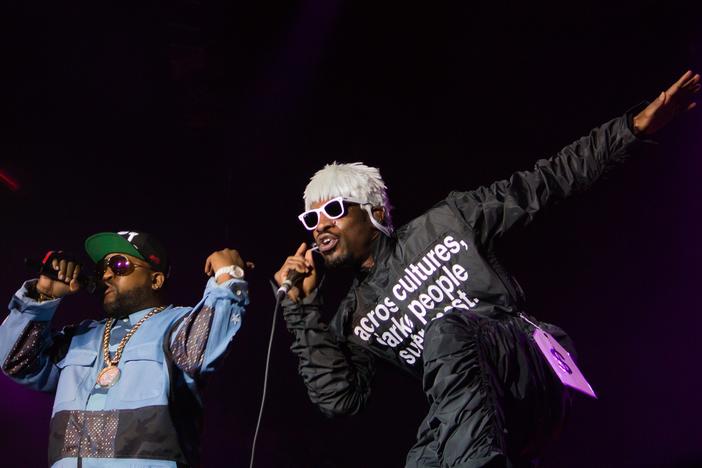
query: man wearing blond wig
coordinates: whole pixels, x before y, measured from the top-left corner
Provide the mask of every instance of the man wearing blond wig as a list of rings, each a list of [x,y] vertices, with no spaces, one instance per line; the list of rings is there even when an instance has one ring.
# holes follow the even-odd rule
[[[299,370],[313,403],[328,415],[354,414],[364,406],[369,395],[375,360],[379,358],[393,363],[421,379],[430,409],[418,430],[416,443],[407,456],[406,467],[450,467],[535,466],[546,444],[559,429],[574,391],[595,395],[575,363],[573,347],[564,331],[525,312],[523,295],[516,281],[500,266],[493,252],[494,242],[512,228],[528,224],[542,209],[592,185],[605,171],[648,142],[649,137],[674,118],[695,106],[693,99],[700,90],[700,76],[689,71],[648,106],[608,122],[566,147],[550,159],[537,161],[534,170],[514,173],[510,178],[466,192],[453,192],[425,213],[400,228],[393,229],[385,184],[378,170],[359,163],[327,165],[313,176],[304,193],[305,210],[299,219],[311,233],[328,270],[348,266],[357,272],[352,286],[330,323],[321,321],[320,279],[311,248],[303,243],[274,276],[279,284],[298,276],[283,303],[286,324],[295,339],[291,350],[299,357]]]

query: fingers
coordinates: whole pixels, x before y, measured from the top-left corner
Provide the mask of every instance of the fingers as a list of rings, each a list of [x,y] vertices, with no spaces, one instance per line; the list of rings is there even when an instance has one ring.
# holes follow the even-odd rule
[[[689,69],[684,75],[665,92],[671,97],[679,91],[683,91],[687,93],[695,94],[700,91],[700,74],[694,74]]]
[[[65,277],[66,267],[67,263],[65,259],[61,259],[59,262],[58,274],[57,276],[59,280],[63,281]]]
[[[78,264],[76,264],[72,274],[70,276],[72,280],[77,280],[81,270],[81,266]]]
[[[64,278],[63,279],[66,283],[70,283],[70,282],[73,278],[73,274],[76,267],[76,264],[72,262],[67,262],[64,274]]]
[[[298,257],[289,257],[281,269],[281,275],[282,279],[286,278],[291,270],[306,274],[310,271],[310,267],[307,264],[302,258]]]
[[[73,280],[77,280],[78,276],[80,272],[81,268],[79,264],[75,262],[62,259],[58,263],[58,272],[57,278],[61,281],[69,285]]]
[[[702,88],[700,81],[700,75],[688,70],[667,90],[661,93],[657,100],[662,107],[667,107],[667,111],[675,113],[692,109],[697,106],[692,102],[695,94],[699,93]]]
[[[308,267],[313,270],[315,269],[315,265],[313,255],[313,251],[310,249],[305,252],[305,261]]]
[[[678,80],[678,81],[673,84],[669,89],[669,91],[673,91],[683,86],[693,75],[692,71],[688,69]]]
[[[281,285],[288,275],[291,270],[306,274],[310,271],[310,267],[306,263],[305,259],[299,256],[289,256],[285,261],[278,272],[274,276],[279,285]]]
[[[71,274],[67,274],[66,278],[69,285],[69,289],[74,292],[80,289],[80,285],[78,281],[78,277],[81,269],[81,266],[76,263]],[[71,264],[73,263],[69,263],[69,265]]]
[[[310,270],[311,266],[307,263],[306,259],[299,257],[288,257],[282,269],[293,269],[302,273],[306,273]]]
[[[700,83],[700,75],[698,73],[691,77],[691,78],[681,85],[682,88],[692,89],[693,88]]]
[[[693,72],[689,69],[669,88],[661,93],[649,106],[634,117],[633,130],[636,135],[651,135],[663,128],[671,121],[682,113],[697,107],[695,101],[696,95],[702,91],[702,79],[699,74]]]
[[[306,242],[302,242],[296,251],[294,255],[297,256],[303,256],[303,255],[307,249],[307,245]]]

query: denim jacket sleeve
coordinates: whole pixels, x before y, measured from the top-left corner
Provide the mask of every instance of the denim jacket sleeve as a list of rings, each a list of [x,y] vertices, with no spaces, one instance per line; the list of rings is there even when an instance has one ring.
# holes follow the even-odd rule
[[[55,391],[60,371],[56,364],[65,354],[70,337],[74,331],[74,327],[68,327],[58,332],[51,333],[51,321],[61,299],[39,302],[28,296],[29,289],[33,286],[35,279],[24,283],[11,299],[9,306],[10,314],[0,326],[0,364],[4,373],[10,378],[23,385],[40,391],[51,392]]]
[[[245,307],[249,304],[247,285],[245,281],[233,279],[219,284],[211,277],[207,284],[203,298],[198,304],[175,325],[176,327],[170,338],[170,348],[175,364],[190,377],[194,377],[212,372],[221,358],[225,355],[230,342],[240,327]]]

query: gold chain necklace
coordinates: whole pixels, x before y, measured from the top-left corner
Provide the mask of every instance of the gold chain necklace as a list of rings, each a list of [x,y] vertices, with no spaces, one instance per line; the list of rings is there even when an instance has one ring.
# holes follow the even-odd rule
[[[145,321],[166,308],[164,306],[160,306],[151,310],[134,325],[121,340],[118,346],[113,359],[110,359],[109,348],[111,329],[117,319],[109,319],[106,323],[103,338],[103,355],[104,361],[107,366],[97,375],[97,384],[105,389],[112,386],[120,379],[121,371],[117,366],[121,357],[124,348],[128,341]]]

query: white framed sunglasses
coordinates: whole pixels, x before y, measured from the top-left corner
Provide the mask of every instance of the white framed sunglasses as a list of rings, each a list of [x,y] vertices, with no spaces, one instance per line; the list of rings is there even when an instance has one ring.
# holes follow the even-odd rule
[[[360,205],[368,204],[357,200],[348,198],[346,197],[340,196],[329,200],[325,204],[318,208],[308,210],[299,215],[298,218],[307,230],[313,230],[319,225],[320,219],[320,213],[323,213],[328,219],[333,220],[343,217],[347,212],[345,203],[352,203]]]

